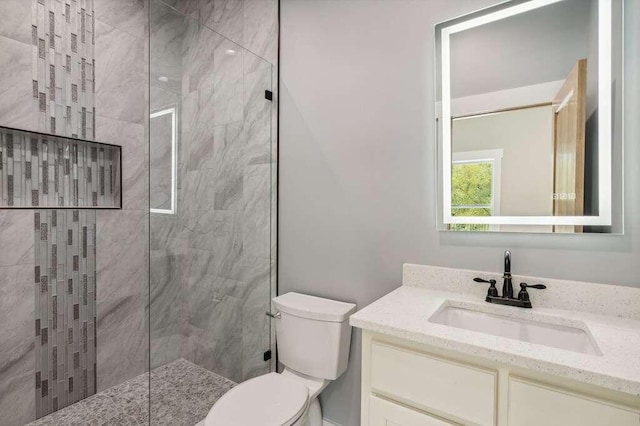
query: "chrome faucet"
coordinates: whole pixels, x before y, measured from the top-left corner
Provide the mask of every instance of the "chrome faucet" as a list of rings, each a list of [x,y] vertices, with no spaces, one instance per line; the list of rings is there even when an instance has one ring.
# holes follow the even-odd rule
[[[520,283],[520,290],[516,299],[513,296],[513,288],[511,270],[511,254],[509,250],[506,250],[504,254],[504,267],[502,296],[498,296],[498,291],[495,286],[497,280],[487,280],[480,278],[474,278],[474,282],[488,283],[490,286],[485,300],[490,303],[500,304],[527,308],[531,308],[532,306],[527,288],[542,289],[546,289],[546,285],[540,284],[530,285],[526,283]]]

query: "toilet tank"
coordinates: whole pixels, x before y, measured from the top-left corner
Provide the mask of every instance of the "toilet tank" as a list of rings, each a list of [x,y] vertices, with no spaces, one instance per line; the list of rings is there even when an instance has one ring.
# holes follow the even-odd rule
[[[332,380],[338,378],[347,368],[350,347],[351,327],[348,322],[349,315],[356,311],[356,304],[347,303],[291,292],[272,299],[275,307],[281,316],[275,320],[278,354],[279,359],[286,367],[298,372],[314,377]]]

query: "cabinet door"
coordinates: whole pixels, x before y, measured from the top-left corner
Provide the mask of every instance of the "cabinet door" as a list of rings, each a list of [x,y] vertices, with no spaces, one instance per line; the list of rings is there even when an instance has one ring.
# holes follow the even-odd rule
[[[376,393],[446,418],[452,418],[462,423],[483,426],[494,426],[496,414],[496,372],[432,356],[424,353],[376,342],[371,345],[371,389]]]
[[[370,396],[369,413],[369,426],[450,426],[453,424],[435,418],[425,414],[374,396]]]
[[[562,389],[540,384],[517,378],[510,378],[508,396],[508,426],[601,426],[605,425],[626,426],[640,426],[640,413],[636,410]]]

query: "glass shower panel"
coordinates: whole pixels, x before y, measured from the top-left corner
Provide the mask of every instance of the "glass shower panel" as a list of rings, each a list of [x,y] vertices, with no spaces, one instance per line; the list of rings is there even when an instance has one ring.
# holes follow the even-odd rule
[[[203,419],[214,402],[235,384],[270,371],[271,324],[265,313],[269,310],[272,291],[271,207],[272,177],[271,121],[272,103],[265,97],[272,85],[272,67],[270,63],[161,1],[153,0],[150,5],[150,301],[151,424],[192,425]]]

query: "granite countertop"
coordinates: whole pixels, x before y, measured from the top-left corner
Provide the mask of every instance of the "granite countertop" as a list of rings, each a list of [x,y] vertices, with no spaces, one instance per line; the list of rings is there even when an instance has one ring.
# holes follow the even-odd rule
[[[368,331],[397,337],[508,365],[537,371],[634,395],[640,397],[640,320],[633,317],[620,317],[582,311],[543,307],[537,307],[534,300],[534,309],[528,309],[488,304],[478,294],[462,293],[408,285],[404,285],[349,317],[351,325]],[[479,311],[581,328],[590,333],[603,355],[592,355],[555,348],[429,322],[428,318],[445,304]],[[439,268],[436,272],[441,275],[447,268]],[[464,271],[469,276],[476,273]],[[407,266],[405,266],[405,280],[407,275]]]

